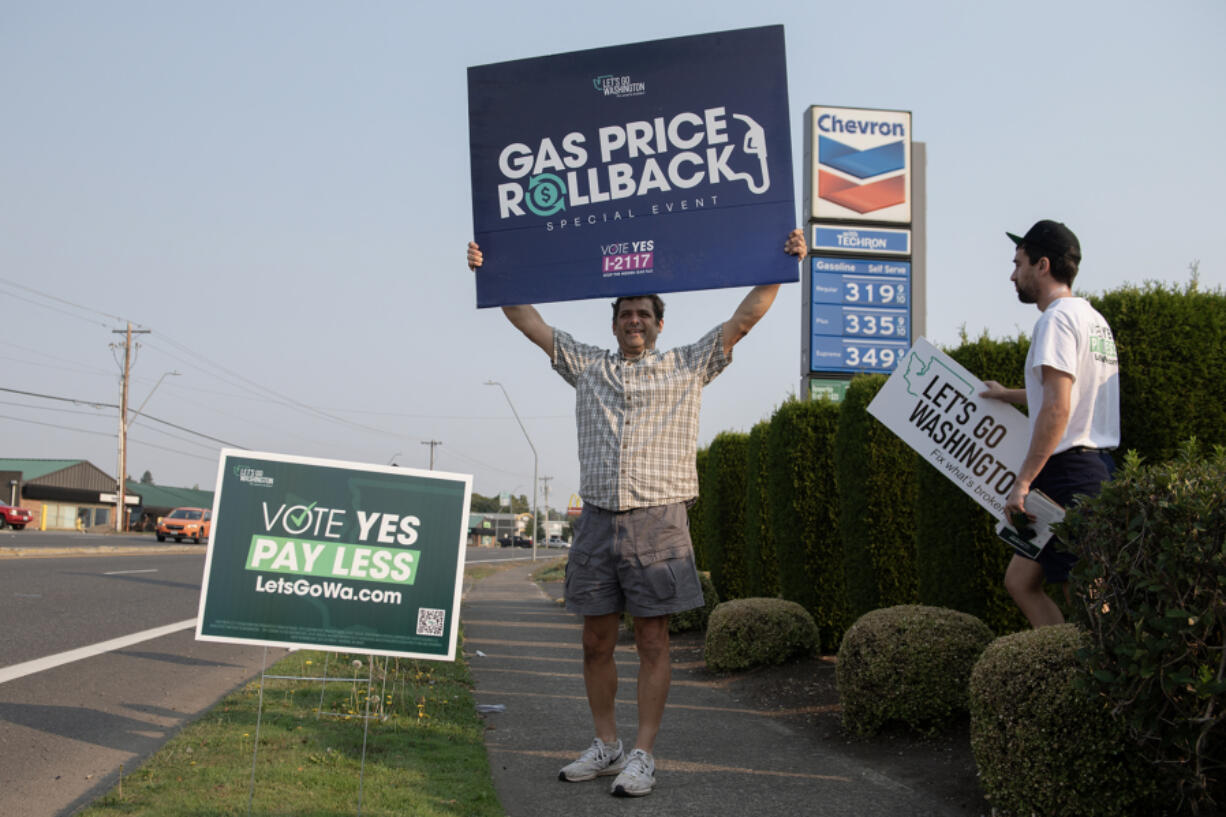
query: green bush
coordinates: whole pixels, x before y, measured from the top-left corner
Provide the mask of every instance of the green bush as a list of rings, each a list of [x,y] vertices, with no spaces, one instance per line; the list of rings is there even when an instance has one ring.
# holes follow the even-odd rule
[[[835,444],[836,476],[840,501],[839,529],[843,540],[847,598],[853,617],[884,606],[912,603],[918,600],[914,537],[914,510],[917,498],[914,477],[917,458],[911,448],[865,410],[887,378],[881,375],[859,375],[850,382],[842,405]]]
[[[703,536],[705,531],[703,495],[707,489],[707,478],[706,469],[707,447],[696,450],[696,468],[699,486],[698,495],[687,507],[687,513],[689,528],[697,566],[701,570],[709,570],[709,564],[706,555]]]
[[[756,424],[749,433],[746,450],[744,528],[746,581],[745,596],[774,597],[779,594],[779,576],[769,509],[770,499],[767,489],[768,455],[766,442],[770,425],[763,421]]]
[[[747,595],[744,516],[746,457],[748,435],[736,432],[722,432],[715,437],[708,448],[706,465],[707,479],[705,484],[703,545],[712,579],[721,597],[726,599],[741,598]]]
[[[1150,282],[1143,287],[1124,287],[1089,299],[1110,323],[1117,345],[1120,367],[1122,451],[1136,450],[1150,462],[1174,457],[1182,441],[1195,437],[1207,444],[1226,444],[1226,382],[1221,375],[1226,369],[1226,296],[1220,290],[1202,291],[1193,283],[1182,289]]]
[[[719,602],[718,594],[708,572],[703,571],[699,574],[704,600],[703,606],[694,609],[671,615],[669,619],[669,633],[677,633],[701,630],[705,629],[711,614]]]
[[[1146,466],[1132,453],[1098,498],[1085,500],[1064,522],[1064,537],[1078,545],[1081,555],[1073,579],[1081,601],[1075,613],[1090,632],[1089,644],[1080,652],[1088,671],[1083,679],[1087,693],[1103,698],[1126,725],[1147,760],[1167,773],[1167,788],[1190,806],[1226,805],[1226,452],[1219,446],[1209,458],[1198,458],[1196,444],[1188,443],[1173,462]]]
[[[809,613],[798,604],[780,599],[747,598],[720,603],[713,612],[708,623],[704,653],[707,668],[717,671],[733,671],[760,665],[780,664],[796,656],[815,655],[819,642],[818,628]]]
[[[996,519],[938,470],[927,463],[918,465],[916,476],[918,497],[915,513],[915,539],[920,602],[924,604],[955,609],[976,616],[997,633],[1012,632],[1027,626],[1027,622],[1004,588],[1003,578],[1013,552],[995,533]],[[960,347],[948,351],[951,357],[982,380],[996,380],[1007,385],[1021,386],[1029,340],[1023,336],[1009,340],[991,340],[985,334],[973,341],[964,338]]]
[[[840,412],[839,405],[826,400],[799,401],[792,398],[779,407],[770,420],[767,444],[769,507],[779,569],[780,591],[783,597],[801,604],[813,617],[821,635],[823,652],[835,652],[850,621],[843,565],[843,547],[839,529],[839,504],[834,475],[834,443]]]
[[[1129,745],[1122,722],[1111,717],[1101,699],[1081,693],[1075,679],[1084,674],[1074,653],[1089,640],[1075,625],[1067,624],[1019,632],[992,641],[973,668],[970,683],[971,743],[981,784],[996,813],[1018,817],[1133,817],[1140,814],[1155,814],[1149,801],[1155,792],[1154,775]]]
[[[975,617],[953,610],[917,605],[902,605],[876,610],[861,617],[847,630],[837,656],[836,678],[845,729],[870,736],[890,721],[899,721],[917,730],[935,732],[949,724],[958,714],[967,712],[967,686],[971,670],[985,646],[994,639],[991,630]]]

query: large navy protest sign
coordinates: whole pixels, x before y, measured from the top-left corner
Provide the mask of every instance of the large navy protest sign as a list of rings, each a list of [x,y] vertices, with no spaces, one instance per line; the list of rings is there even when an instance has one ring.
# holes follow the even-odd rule
[[[1029,419],[1009,403],[980,397],[984,383],[925,339],[918,339],[868,406],[868,411],[996,518],[1004,520],[1004,505],[1028,449],[1030,434]]]
[[[780,249],[795,220],[783,26],[772,26],[584,51],[470,68],[468,74],[474,236],[486,258],[476,277],[479,307],[795,281],[798,265]]]
[[[454,661],[471,485],[471,476],[225,449],[221,458],[196,634],[197,639],[313,648]]]

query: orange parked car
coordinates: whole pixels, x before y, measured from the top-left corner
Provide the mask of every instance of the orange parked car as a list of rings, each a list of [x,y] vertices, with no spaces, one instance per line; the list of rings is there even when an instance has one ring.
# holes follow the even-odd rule
[[[211,526],[211,509],[183,507],[174,509],[170,514],[160,520],[156,528],[156,536],[159,543],[173,537],[176,542],[181,542],[186,538],[197,544],[208,539]]]

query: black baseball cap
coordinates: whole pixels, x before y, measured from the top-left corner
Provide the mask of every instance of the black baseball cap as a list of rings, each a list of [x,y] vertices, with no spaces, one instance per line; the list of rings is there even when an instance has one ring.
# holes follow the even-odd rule
[[[1063,223],[1050,220],[1040,220],[1034,224],[1024,236],[1019,236],[1009,232],[1005,234],[1018,246],[1024,245],[1035,250],[1044,250],[1056,257],[1070,256],[1079,263],[1081,259],[1081,252],[1079,242],[1075,234]]]

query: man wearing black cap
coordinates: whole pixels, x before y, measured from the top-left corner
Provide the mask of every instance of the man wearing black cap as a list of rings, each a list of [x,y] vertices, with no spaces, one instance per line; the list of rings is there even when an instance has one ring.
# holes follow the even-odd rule
[[[1025,389],[1010,389],[990,380],[981,396],[1030,406],[1031,437],[1028,450],[1005,506],[1007,519],[1026,511],[1026,497],[1037,489],[1066,508],[1076,495],[1096,495],[1114,467],[1109,453],[1120,440],[1118,364],[1114,339],[1107,321],[1083,298],[1074,296],[1071,289],[1082,256],[1078,239],[1066,225],[1042,219],[1023,236],[1006,233],[1016,246],[1012,277],[1020,302],[1035,304],[1042,313],[1035,326],[1025,366]],[[1064,622],[1060,609],[1043,590],[1044,580],[1064,584],[1077,557],[1063,549],[1063,543],[1053,538],[1034,559],[1015,554],[1006,570],[1005,587],[1034,628]]]

